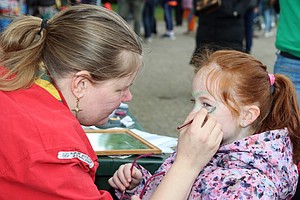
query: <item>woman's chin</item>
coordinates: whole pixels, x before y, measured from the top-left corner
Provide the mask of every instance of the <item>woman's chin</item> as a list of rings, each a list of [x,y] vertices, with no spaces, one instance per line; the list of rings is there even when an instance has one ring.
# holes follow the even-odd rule
[[[94,122],[81,122],[81,125],[88,126],[101,126],[107,123],[109,119],[108,116],[107,118],[100,120],[102,121]]]
[[[110,118],[106,118],[102,120],[95,124],[95,126],[101,126],[107,123],[108,123],[109,119]]]

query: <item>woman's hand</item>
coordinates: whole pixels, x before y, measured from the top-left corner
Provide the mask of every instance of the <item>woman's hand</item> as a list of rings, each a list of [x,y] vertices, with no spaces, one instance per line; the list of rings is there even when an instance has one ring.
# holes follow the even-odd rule
[[[179,138],[177,150],[177,156],[175,162],[179,162],[184,165],[199,172],[210,160],[214,154],[215,154],[219,147],[223,137],[223,133],[221,130],[221,126],[213,117],[209,116],[206,109],[201,109],[200,111],[194,114],[190,114],[187,118],[185,122],[187,122],[193,119],[193,122],[189,125],[181,129],[179,134]]]
[[[122,165],[121,165],[118,170],[114,173],[113,177],[111,177],[108,181],[109,184],[114,188],[123,191],[127,189],[132,189],[136,187],[139,183],[142,177],[142,173],[135,167],[132,168],[132,173],[131,170],[130,171],[132,164],[130,163]]]

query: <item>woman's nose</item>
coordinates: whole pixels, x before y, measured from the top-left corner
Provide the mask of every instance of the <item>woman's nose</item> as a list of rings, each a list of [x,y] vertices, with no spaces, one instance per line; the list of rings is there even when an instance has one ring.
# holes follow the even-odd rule
[[[122,98],[122,102],[128,102],[132,100],[132,95],[129,89],[123,96]]]

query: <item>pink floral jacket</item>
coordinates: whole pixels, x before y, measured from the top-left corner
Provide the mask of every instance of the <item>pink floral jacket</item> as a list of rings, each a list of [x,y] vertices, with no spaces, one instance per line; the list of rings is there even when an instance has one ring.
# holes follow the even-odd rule
[[[194,183],[188,199],[200,199],[204,200],[213,199],[252,199],[290,199],[294,194],[296,190],[298,179],[298,174],[297,165],[294,164],[292,158],[292,146],[287,129],[280,129],[256,134],[251,136],[220,147],[218,151],[210,161],[200,173]],[[135,189],[125,192],[129,195],[144,193],[143,199],[149,199],[161,181],[163,175],[156,176],[145,186],[146,181],[152,176],[145,168],[141,167],[142,172],[144,176],[140,184]],[[174,153],[162,164],[155,174],[168,171],[175,159],[177,153]]]

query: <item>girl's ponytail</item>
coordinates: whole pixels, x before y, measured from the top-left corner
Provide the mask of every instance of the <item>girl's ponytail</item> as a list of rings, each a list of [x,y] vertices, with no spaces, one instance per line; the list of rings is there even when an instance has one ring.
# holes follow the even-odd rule
[[[263,122],[261,128],[262,130],[266,130],[279,129],[286,126],[289,132],[289,135],[293,144],[294,151],[293,158],[295,163],[298,163],[300,160],[300,116],[298,102],[296,92],[293,84],[287,77],[280,74],[275,74],[275,81],[274,88],[271,88],[272,96],[272,104],[271,109],[269,114]]]

